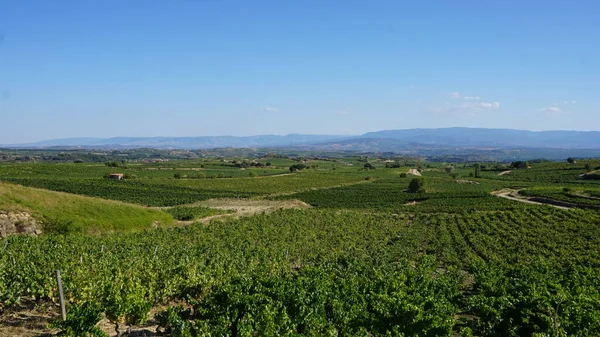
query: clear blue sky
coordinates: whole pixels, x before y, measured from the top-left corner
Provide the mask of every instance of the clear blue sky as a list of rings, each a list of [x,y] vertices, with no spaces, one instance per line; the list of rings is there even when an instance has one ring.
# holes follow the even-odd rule
[[[600,130],[600,0],[493,1],[479,0],[400,1],[246,0],[144,0],[60,1],[0,0],[0,144],[30,142],[44,139],[74,137],[243,135],[301,133],[356,134],[383,129],[460,126],[531,129]]]

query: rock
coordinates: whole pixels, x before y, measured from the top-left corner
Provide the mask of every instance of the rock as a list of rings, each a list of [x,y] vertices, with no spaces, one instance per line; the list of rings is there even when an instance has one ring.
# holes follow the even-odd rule
[[[0,238],[4,238],[8,236],[16,234],[33,235],[40,235],[42,232],[36,219],[32,217],[29,213],[25,212],[16,212],[0,211]]]

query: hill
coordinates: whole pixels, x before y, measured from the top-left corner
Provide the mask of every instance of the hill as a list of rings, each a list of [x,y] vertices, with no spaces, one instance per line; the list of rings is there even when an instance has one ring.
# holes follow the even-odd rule
[[[541,157],[539,149],[568,150],[572,149],[589,150],[576,154],[567,154],[567,156],[600,156],[600,132],[594,131],[534,131],[503,129],[465,128],[457,127],[455,128],[387,130],[366,133],[358,136],[312,135],[292,134],[284,136],[272,135],[262,135],[242,137],[228,136],[182,137],[126,137],[104,138],[74,138],[50,140],[29,144],[3,145],[10,148],[44,148],[67,149],[77,148],[102,149],[132,149],[139,148],[172,149],[262,148],[277,149],[333,151],[392,152],[427,156],[433,154],[437,155],[447,149],[495,150],[536,149],[534,156]]]
[[[343,136],[327,135],[311,135],[291,134],[286,136],[272,135],[262,135],[242,137],[228,136],[179,137],[124,137],[102,138],[73,138],[49,140],[28,144],[24,144],[10,145],[10,147],[73,147],[96,148],[145,148],[143,147],[162,149],[196,149],[233,147],[237,148],[254,147],[274,147],[314,144],[344,138]]]
[[[116,232],[126,232],[152,228],[153,224],[163,227],[172,225],[174,221],[170,215],[162,211],[121,202],[32,188],[0,182],[0,211],[9,212],[26,212],[42,222],[44,231],[59,232],[78,232],[93,233]]]
[[[503,129],[465,128],[455,127],[457,128],[426,129],[387,130],[367,133],[359,137],[369,139],[391,139],[407,144],[416,142],[422,144],[452,146],[485,147],[523,147],[546,148],[600,148],[600,132],[594,131],[534,131]]]

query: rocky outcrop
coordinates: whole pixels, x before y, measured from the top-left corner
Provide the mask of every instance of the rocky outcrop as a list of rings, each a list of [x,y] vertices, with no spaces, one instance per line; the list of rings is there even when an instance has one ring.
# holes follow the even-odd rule
[[[41,229],[40,231],[41,224],[27,212],[9,212],[0,210],[0,238],[4,238],[14,234],[37,235],[41,234]]]

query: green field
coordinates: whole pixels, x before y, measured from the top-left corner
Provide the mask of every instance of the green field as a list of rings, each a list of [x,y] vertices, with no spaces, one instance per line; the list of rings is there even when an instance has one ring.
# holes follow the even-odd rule
[[[120,202],[26,187],[0,182],[0,210],[7,211],[29,212],[36,218],[42,221],[44,230],[57,233],[76,232],[90,233],[138,231],[145,229],[151,229],[154,225],[162,227],[171,226],[174,222],[172,216],[162,211]]]
[[[0,163],[1,210],[25,208],[42,217],[69,216],[78,228],[58,233],[52,229],[37,237],[14,235],[0,242],[0,312],[10,314],[27,305],[40,306],[58,301],[54,270],[61,269],[72,323],[87,313],[104,313],[107,320],[137,326],[150,319],[172,336],[600,336],[600,212],[584,206],[597,204],[600,188],[598,181],[581,179],[586,163],[531,162],[530,168],[510,169],[509,164],[483,163],[476,175],[474,164],[455,165],[421,162],[414,166],[389,167],[384,159],[368,158],[374,169],[363,169],[367,159],[358,157],[305,161],[308,168],[291,174],[287,167],[299,162],[281,157],[259,159],[270,167],[241,169],[230,166],[235,159],[131,163],[121,170],[137,177],[115,182],[102,177],[114,169],[101,164]],[[313,208],[280,210],[238,218],[226,216],[210,223],[152,229],[130,225],[122,232],[114,225],[159,215],[167,225],[174,218],[190,221],[226,211],[204,207],[199,201],[234,197],[237,203],[276,200],[300,200]],[[571,210],[530,203],[525,197],[540,197],[558,201],[571,200]],[[419,165],[424,189],[417,193],[406,192],[414,176],[406,173]],[[174,178],[174,173],[210,171],[216,178]],[[490,193],[506,189],[520,192],[517,200],[495,196]],[[113,227],[115,233],[89,236]],[[21,187],[14,183],[73,194]],[[161,312],[154,317],[148,316],[153,307]],[[132,205],[106,199],[121,200],[139,205]],[[160,210],[146,206],[173,207]]]

